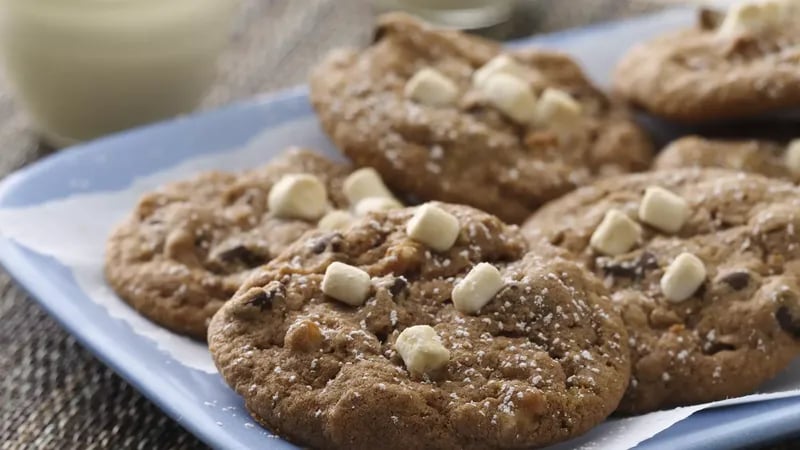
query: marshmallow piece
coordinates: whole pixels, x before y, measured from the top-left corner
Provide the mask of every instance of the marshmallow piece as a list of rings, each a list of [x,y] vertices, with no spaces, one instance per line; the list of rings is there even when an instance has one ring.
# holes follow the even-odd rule
[[[353,215],[346,211],[340,210],[332,210],[318,221],[317,228],[327,231],[340,231],[348,228],[354,219]]]
[[[368,273],[356,267],[338,262],[333,262],[327,267],[322,284],[322,289],[323,293],[337,300],[352,306],[361,306],[367,298],[371,287],[371,279]]]
[[[308,174],[289,174],[281,178],[271,189],[268,196],[268,209],[277,216],[282,218],[293,219],[317,220],[328,210],[327,191],[325,185],[315,176]]]
[[[739,34],[745,32],[760,32],[772,28],[778,27],[783,19],[783,13],[789,9],[780,3],[782,2],[772,0],[760,1],[748,1],[736,4],[731,7],[726,14],[724,19],[718,30],[718,34],[724,36],[729,36]]]
[[[479,263],[467,274],[465,278],[454,287],[452,291],[452,300],[456,309],[461,312],[469,314],[476,313],[494,297],[502,288],[504,284],[499,270],[489,263]]]
[[[641,227],[626,214],[616,209],[613,209],[608,211],[590,238],[590,245],[596,250],[606,255],[613,256],[625,253],[631,249],[639,239],[641,235]]]
[[[450,249],[454,244],[457,239],[460,232],[460,225],[458,219],[454,216],[446,211],[432,204],[428,203],[418,207],[412,218],[408,222],[406,228],[406,232],[409,237],[414,240],[420,242],[437,251],[442,252]]]
[[[400,202],[393,198],[387,197],[368,197],[358,202],[355,206],[354,211],[356,216],[364,216],[371,212],[379,212],[402,208],[404,207]]]
[[[785,153],[784,158],[785,164],[789,170],[793,175],[800,176],[800,139],[793,139],[789,144]]]
[[[697,257],[690,253],[682,253],[669,265],[660,281],[660,285],[662,292],[667,300],[673,303],[679,303],[691,297],[703,283],[706,277],[706,270],[703,262]]]
[[[419,103],[430,106],[447,106],[455,103],[458,96],[458,89],[454,82],[438,71],[431,68],[423,68],[416,73],[406,84],[404,90],[405,96]]]
[[[416,325],[404,329],[399,335],[395,343],[395,348],[409,371],[412,375],[421,376],[430,374],[446,366],[450,358],[450,353],[443,345],[440,338],[434,329],[427,325]]]
[[[521,64],[508,55],[503,54],[495,57],[473,73],[472,82],[474,87],[482,88],[485,84],[488,78],[493,75],[499,73],[504,73],[525,80],[527,69]]]
[[[346,197],[351,205],[355,205],[365,198],[374,197],[382,197],[395,198],[385,185],[381,177],[373,167],[366,167],[355,171],[346,178],[343,184],[343,190]]]
[[[488,77],[481,88],[482,95],[496,108],[516,122],[523,124],[531,123],[534,120],[536,111],[536,99],[534,94],[527,83],[514,76],[504,73],[497,73]]]
[[[656,186],[650,186],[646,190],[638,210],[638,216],[641,221],[662,231],[669,233],[673,233],[678,232],[690,215],[690,210],[688,202],[681,197],[663,188]]]
[[[560,127],[570,126],[580,119],[582,111],[582,107],[568,92],[553,88],[547,88],[540,97],[536,104],[536,123],[547,126]]]

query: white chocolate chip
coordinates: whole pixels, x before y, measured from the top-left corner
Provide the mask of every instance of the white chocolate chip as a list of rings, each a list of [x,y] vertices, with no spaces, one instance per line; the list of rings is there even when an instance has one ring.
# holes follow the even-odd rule
[[[641,236],[641,227],[626,214],[616,209],[613,209],[608,211],[590,238],[590,245],[596,250],[603,254],[612,256],[622,254],[628,251],[634,246]]]
[[[784,12],[789,10],[781,2],[772,0],[762,0],[760,1],[748,1],[739,3],[731,6],[718,30],[718,34],[722,36],[728,36],[737,35],[746,32],[759,32],[778,27],[783,19]]]
[[[393,198],[387,197],[368,197],[358,202],[354,208],[355,215],[360,217],[366,215],[371,212],[379,212],[402,208],[404,207],[400,202]]]
[[[536,99],[534,94],[526,82],[506,73],[497,73],[488,77],[481,87],[482,95],[496,108],[516,122],[523,124],[531,123],[534,120],[536,111]]]
[[[381,177],[373,167],[366,167],[355,171],[346,178],[343,184],[343,190],[346,197],[351,205],[356,205],[360,201],[366,198],[373,197],[382,197],[395,198],[385,185]]]
[[[662,231],[669,233],[673,233],[678,232],[690,215],[690,210],[688,202],[681,197],[663,188],[656,186],[652,186],[647,188],[638,209],[638,216],[641,221]]]
[[[800,176],[800,139],[793,139],[789,144],[786,151],[784,158],[785,163],[787,167],[792,174],[796,176]]]
[[[662,292],[667,300],[674,303],[681,302],[691,297],[703,283],[706,277],[706,270],[702,261],[697,257],[690,253],[682,253],[669,265],[660,281],[660,285]]]
[[[430,68],[423,68],[416,73],[405,85],[405,96],[419,103],[430,106],[447,106],[455,103],[459,93],[457,87],[454,82],[441,73],[434,69]]]
[[[527,71],[526,67],[519,63],[508,55],[502,54],[494,58],[475,71],[473,75],[472,80],[474,86],[480,88],[484,86],[488,78],[493,75],[499,73],[504,73],[524,80],[526,76]]]
[[[541,125],[555,127],[567,127],[572,125],[581,118],[582,111],[582,107],[568,92],[553,88],[547,88],[542,94],[536,104],[536,122]]]
[[[292,219],[317,220],[328,210],[327,191],[325,185],[315,176],[308,174],[289,174],[281,178],[271,189],[268,196],[268,209],[278,217]]]
[[[428,375],[446,366],[450,358],[450,353],[443,345],[440,338],[434,329],[427,325],[416,325],[404,329],[399,335],[395,343],[395,348],[411,374],[418,376]]]
[[[464,279],[455,286],[452,291],[452,300],[456,309],[461,312],[469,314],[476,313],[494,297],[502,288],[504,284],[499,270],[489,263],[479,263],[466,275]]]
[[[329,231],[340,231],[348,228],[354,219],[353,215],[346,211],[340,210],[332,210],[319,220],[317,227],[322,230]]]
[[[327,267],[322,284],[322,289],[323,293],[341,302],[354,306],[362,305],[368,296],[371,286],[371,279],[368,273],[356,267],[339,262],[333,262]]]
[[[408,222],[406,228],[406,232],[409,237],[428,246],[437,251],[442,252],[451,248],[454,244],[460,232],[460,225],[458,219],[448,212],[432,204],[425,204],[417,208],[413,216]]]

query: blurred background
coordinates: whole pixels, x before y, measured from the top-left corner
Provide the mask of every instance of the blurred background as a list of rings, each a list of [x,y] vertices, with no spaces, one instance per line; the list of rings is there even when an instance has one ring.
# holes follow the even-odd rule
[[[331,48],[367,44],[372,37],[371,23],[380,9],[404,8],[451,26],[461,26],[496,39],[511,39],[638,15],[667,7],[696,2],[667,0],[168,0],[1,0],[3,69],[0,79],[0,176],[53,152],[54,148],[139,124],[197,110],[205,110],[303,83],[310,68]],[[0,271],[0,448],[203,448],[199,442],[78,345]]]
[[[157,0],[3,0],[2,27],[0,31],[5,77],[0,86],[0,94],[14,93],[0,104],[0,131],[12,123],[28,128],[53,147],[60,147],[201,108],[212,107],[302,82],[309,66],[330,48],[343,45],[363,45],[370,40],[372,19],[381,11],[402,9],[442,26],[466,29],[492,38],[504,40],[641,13],[675,1],[644,0],[634,1],[617,0],[571,1],[547,0],[361,0],[333,1],[315,0],[298,2],[259,0],[172,0],[167,3]]]

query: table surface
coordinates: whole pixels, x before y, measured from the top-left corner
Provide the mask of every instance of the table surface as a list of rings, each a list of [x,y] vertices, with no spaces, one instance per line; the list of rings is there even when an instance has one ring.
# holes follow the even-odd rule
[[[201,448],[205,446],[180,426],[84,349],[0,270],[0,449],[37,448]],[[200,107],[206,109],[302,83],[309,69],[326,52],[334,47],[366,44],[371,36],[370,23],[375,14],[367,0],[241,0],[241,12],[236,22],[231,45],[221,61],[219,79]],[[652,11],[675,1],[663,0],[524,0],[512,23],[501,30],[514,37],[579,26]],[[0,175],[5,175],[52,152],[38,141],[25,114],[16,107],[4,79],[0,80]],[[798,439],[772,448],[798,448],[800,443]]]

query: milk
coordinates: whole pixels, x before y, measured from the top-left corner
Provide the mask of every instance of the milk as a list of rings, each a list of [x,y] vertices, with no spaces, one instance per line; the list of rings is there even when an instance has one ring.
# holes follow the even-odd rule
[[[7,74],[21,104],[28,112],[39,130],[54,144],[63,145],[188,112],[196,106],[214,79],[216,59],[226,44],[231,18],[236,4],[234,0],[2,0],[0,37]]]

